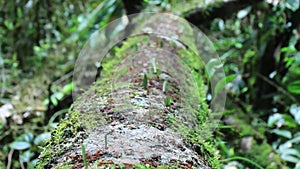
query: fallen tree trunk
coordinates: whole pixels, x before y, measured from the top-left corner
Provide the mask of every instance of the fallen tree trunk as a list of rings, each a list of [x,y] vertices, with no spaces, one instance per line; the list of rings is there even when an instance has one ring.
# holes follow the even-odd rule
[[[194,39],[193,30],[182,24],[177,17],[170,15],[151,14],[148,21],[142,23],[137,16],[136,23],[138,30],[145,29],[145,33],[139,34],[137,33],[130,37],[120,47],[115,47],[113,53],[102,60],[101,78],[75,101],[67,116],[52,133],[52,137],[39,157],[37,168],[83,168],[87,165],[91,168],[103,167],[120,168],[173,168],[217,168],[218,164],[215,151],[208,138],[210,132],[206,124],[210,112],[205,101],[204,87],[202,78],[199,74],[203,73],[204,68],[198,55],[194,50],[196,47]],[[177,36],[175,41],[173,35]],[[148,33],[155,32],[155,34]]]

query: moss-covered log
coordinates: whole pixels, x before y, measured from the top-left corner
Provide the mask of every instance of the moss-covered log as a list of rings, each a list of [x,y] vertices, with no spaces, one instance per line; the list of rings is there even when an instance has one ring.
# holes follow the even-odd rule
[[[52,133],[51,139],[45,147],[39,158],[36,168],[84,168],[85,164],[92,168],[110,167],[115,168],[218,168],[216,153],[209,139],[209,133],[205,123],[210,112],[206,103],[203,81],[201,75],[204,69],[198,54],[193,51],[195,47],[192,29],[182,29],[182,23],[175,17],[161,17],[157,14],[152,17],[138,29],[144,28],[167,36],[163,37],[156,34],[143,33],[127,38],[120,47],[115,47],[109,56],[105,57],[102,62],[101,78],[75,101],[67,116]],[[178,40],[168,37],[171,31],[178,36]],[[181,40],[188,41],[188,44],[181,43]],[[198,102],[194,105],[195,98]],[[136,22],[140,22],[137,16]]]

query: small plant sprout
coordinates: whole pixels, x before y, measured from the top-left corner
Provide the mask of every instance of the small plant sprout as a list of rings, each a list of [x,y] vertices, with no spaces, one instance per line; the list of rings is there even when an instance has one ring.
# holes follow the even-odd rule
[[[134,50],[137,51],[138,51],[139,47],[138,44],[135,44],[134,46]]]
[[[144,37],[143,41],[145,42],[149,42],[149,40],[150,40],[148,36]]]
[[[82,155],[84,163],[84,165],[85,169],[88,169],[88,165],[87,161],[85,148],[83,144],[81,144]]]
[[[157,71],[157,70],[155,58],[152,58],[151,61],[153,67],[153,71],[156,75]]]
[[[153,70],[150,66],[148,69],[148,73],[150,78],[153,77]]]
[[[166,90],[167,83],[166,79],[163,83],[163,89],[162,89],[164,93]]]
[[[157,75],[158,77],[161,73],[162,71],[159,67],[157,70]]]
[[[145,90],[147,88],[148,78],[147,80],[147,76],[148,75],[144,74],[143,82],[143,86]]]
[[[169,97],[168,96],[165,100],[165,102],[166,106],[170,106],[171,102],[171,98]]]
[[[160,40],[160,47],[163,48],[164,44],[163,40]]]

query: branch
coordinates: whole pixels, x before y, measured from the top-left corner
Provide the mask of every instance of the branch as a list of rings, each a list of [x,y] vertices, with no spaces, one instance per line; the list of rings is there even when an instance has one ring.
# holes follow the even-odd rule
[[[185,18],[186,19],[190,22],[196,25],[205,25],[211,22],[213,19],[218,18],[224,19],[229,18],[237,12],[245,7],[253,5],[264,1],[262,0],[233,0],[235,1],[223,2],[222,2],[218,4],[212,4],[203,8],[197,8],[184,14]]]

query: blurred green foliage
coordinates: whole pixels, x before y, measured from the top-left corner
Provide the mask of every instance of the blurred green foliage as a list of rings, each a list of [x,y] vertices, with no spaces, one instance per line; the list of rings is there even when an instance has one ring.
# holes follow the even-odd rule
[[[0,168],[34,168],[39,153],[42,149],[43,142],[49,138],[50,134],[50,130],[56,127],[58,119],[63,117],[68,109],[60,107],[65,98],[70,97],[73,86],[71,79],[72,75],[72,69],[79,51],[86,41],[94,31],[100,29],[110,21],[123,15],[123,7],[120,0],[114,0],[98,1],[94,0],[82,1],[73,1],[73,0],[61,1],[32,0],[20,1],[0,0],[0,7],[0,77],[1,97],[0,102],[3,107],[12,105],[12,109],[1,109],[0,140]],[[52,110],[48,109],[53,109],[53,114],[49,114]]]
[[[205,30],[213,38],[221,59],[224,63],[224,69],[228,76],[227,85],[225,88],[228,92],[230,103],[227,104],[227,109],[235,112],[239,109],[243,110],[242,119],[246,119],[250,123],[247,136],[255,136],[251,128],[256,129],[262,127],[265,129],[260,131],[266,141],[273,147],[273,151],[279,154],[281,159],[287,164],[286,168],[300,168],[299,157],[300,157],[299,146],[300,144],[298,132],[300,128],[299,123],[297,120],[300,113],[299,108],[299,94],[300,90],[299,75],[300,66],[299,53],[299,21],[295,20],[295,16],[299,17],[299,0],[292,0],[290,1],[281,1],[276,4],[259,3],[255,5],[246,7],[238,12],[228,20],[217,18],[212,21],[209,29]],[[225,134],[231,133],[236,124],[228,126],[224,125],[225,130],[220,130],[224,132],[220,137],[218,143],[224,158],[226,157],[231,158],[236,155],[246,155],[245,152],[236,154],[235,150],[241,148],[241,142],[234,138],[235,141],[227,141]],[[234,166],[241,168],[247,168],[246,161],[235,159]],[[235,123],[244,126],[243,124],[231,119]],[[228,116],[237,116],[235,113]],[[266,148],[261,147],[262,152]]]

